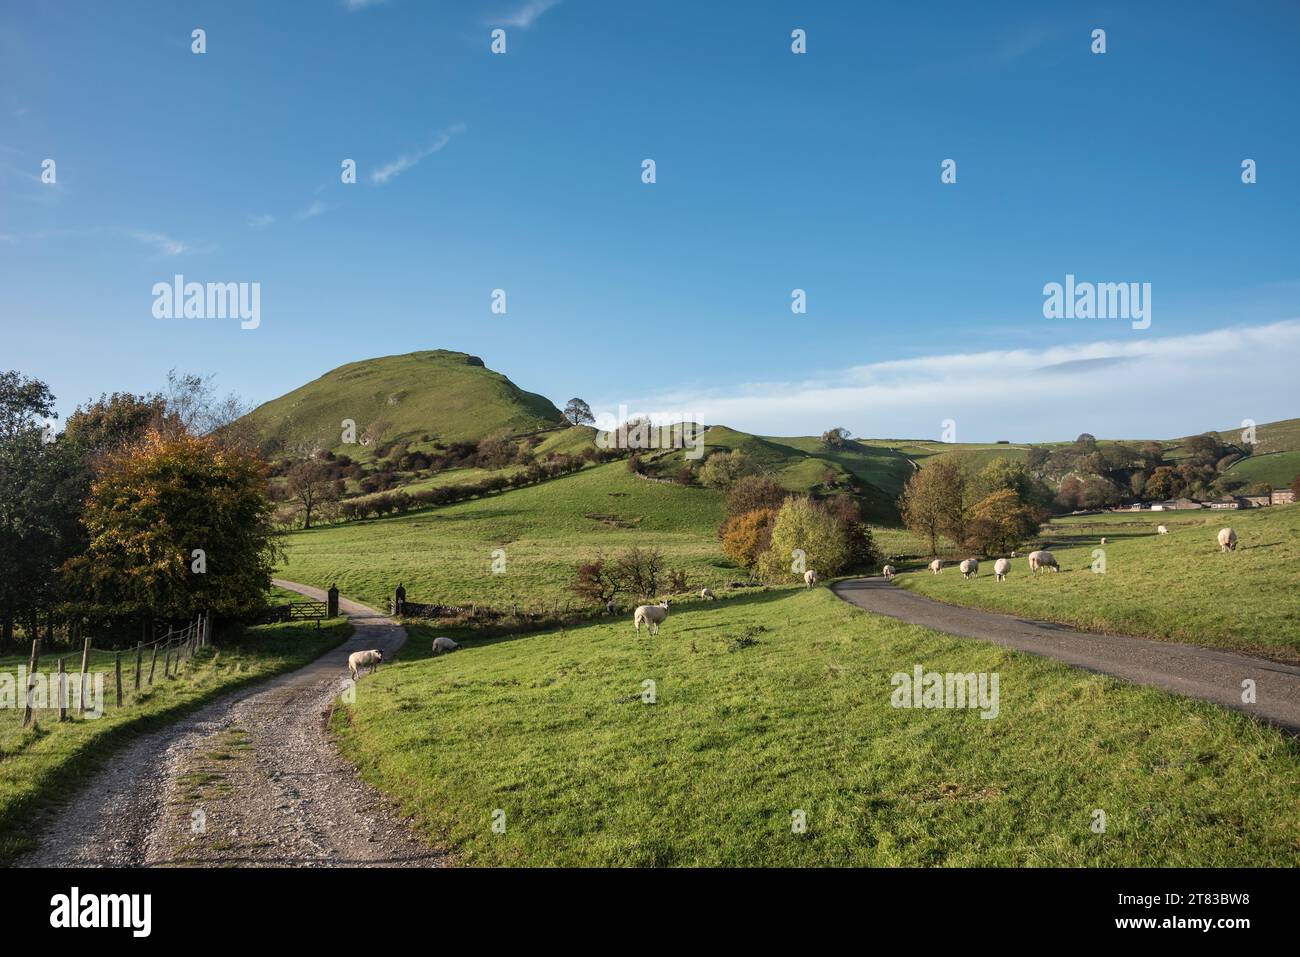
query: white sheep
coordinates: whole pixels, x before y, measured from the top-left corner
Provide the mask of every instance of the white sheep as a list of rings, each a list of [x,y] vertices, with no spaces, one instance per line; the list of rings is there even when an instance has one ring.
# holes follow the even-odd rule
[[[1006,558],[1000,558],[995,561],[994,568],[996,581],[1004,581],[1008,576],[1011,566],[1010,561]]]
[[[636,608],[634,614],[634,626],[638,636],[642,623],[646,624],[650,634],[658,635],[659,624],[668,618],[670,601],[665,600],[655,605],[643,605]]]
[[[447,653],[450,653],[461,648],[460,644],[449,638],[445,637],[435,637],[432,643],[432,654],[436,656]]]
[[[706,600],[714,600],[715,596],[711,589],[706,587],[701,590],[700,595],[701,599]]]
[[[941,572],[943,566],[942,559],[936,558],[930,563],[928,567],[931,572],[936,575]]]
[[[369,666],[371,674],[383,660],[383,651],[378,649],[359,651],[351,654],[348,659],[348,667],[351,678],[355,680],[358,676],[359,671]]]
[[[1163,535],[1168,534],[1168,528],[1164,525],[1158,525],[1157,532],[1159,535]]]
[[[979,562],[977,558],[969,558],[961,562],[959,566],[963,578],[968,579],[973,576],[978,576]]]
[[[811,588],[816,584],[817,578],[816,572],[810,568],[804,574],[804,580],[806,588]]]
[[[886,580],[891,580],[897,572],[894,566],[890,564],[885,564],[882,569],[883,574]]]
[[[1100,540],[1100,544],[1102,545],[1106,545],[1107,543],[1107,538],[1103,536]]]
[[[1217,540],[1222,552],[1235,551],[1237,544],[1237,535],[1234,529],[1230,527],[1225,527],[1218,532]]]
[[[1011,553],[1010,557],[1014,559],[1014,558],[1018,557],[1018,555],[1017,551],[1013,550]]]
[[[1059,564],[1050,551],[1044,550],[1037,550],[1030,553],[1028,560],[1031,574],[1036,575],[1040,569],[1052,569],[1055,573],[1060,571]]]

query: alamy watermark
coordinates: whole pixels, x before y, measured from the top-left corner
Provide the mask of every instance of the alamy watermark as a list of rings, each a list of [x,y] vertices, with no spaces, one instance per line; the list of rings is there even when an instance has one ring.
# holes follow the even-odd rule
[[[183,275],[176,274],[171,283],[160,282],[153,285],[152,292],[154,299],[152,310],[153,316],[160,319],[217,319],[238,318],[242,329],[257,329],[260,324],[260,282],[254,282],[186,282]]]
[[[704,427],[693,414],[664,412],[628,414],[628,407],[620,403],[617,415],[605,412],[595,416],[596,444],[603,449],[655,450],[686,449],[684,457],[689,460],[702,459],[704,452]]]
[[[915,664],[912,674],[900,672],[894,674],[891,679],[894,690],[891,695],[891,705],[896,708],[952,709],[980,709],[980,717],[985,720],[996,718],[999,713],[999,673],[950,673],[926,672],[921,664]]]
[[[1110,283],[1076,282],[1074,274],[1066,274],[1065,283],[1050,282],[1043,286],[1043,317],[1050,319],[1107,319],[1130,320],[1133,330],[1145,330],[1151,326],[1151,282],[1128,282]]]

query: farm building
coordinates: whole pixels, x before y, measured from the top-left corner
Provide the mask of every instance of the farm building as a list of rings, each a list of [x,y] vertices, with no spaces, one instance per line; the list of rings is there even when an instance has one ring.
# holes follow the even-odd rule
[[[1270,498],[1271,505],[1276,505],[1293,504],[1295,501],[1295,493],[1292,489],[1286,488],[1280,489],[1273,489]]]
[[[1185,498],[1154,503],[1150,506],[1152,511],[1165,511],[1191,509],[1198,509],[1202,507],[1201,503]]]

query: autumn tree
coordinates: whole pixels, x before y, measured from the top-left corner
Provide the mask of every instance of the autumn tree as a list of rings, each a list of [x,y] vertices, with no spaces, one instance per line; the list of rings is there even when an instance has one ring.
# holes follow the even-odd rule
[[[726,523],[722,532],[722,550],[727,557],[741,567],[752,570],[756,567],[762,555],[768,551],[771,545],[771,535],[778,510],[769,507],[756,509],[730,518]]]
[[[706,487],[724,490],[731,488],[739,479],[755,473],[757,468],[751,456],[741,449],[735,449],[728,452],[715,452],[707,457],[698,472],[699,483]]]
[[[757,475],[749,475],[739,478],[728,491],[724,506],[725,514],[729,517],[741,515],[754,510],[768,508],[777,511],[791,493],[778,482],[769,476]]]
[[[992,492],[975,504],[971,510],[968,532],[967,544],[985,555],[1008,551],[1016,547],[1034,534],[1038,527],[1038,517],[1034,509],[1022,501],[1013,489],[1002,488]]]
[[[802,579],[803,570],[813,570],[823,576],[831,576],[844,569],[849,559],[849,551],[842,524],[827,508],[807,498],[789,498],[778,512],[772,528],[771,545],[760,559],[758,567],[762,577],[768,581],[779,582]]]
[[[842,427],[837,427],[828,430],[821,435],[820,440],[821,444],[826,448],[830,450],[841,450],[845,448],[851,435],[850,430]]]
[[[243,614],[262,606],[279,553],[263,464],[245,452],[221,447],[214,439],[183,434],[168,436],[150,430],[143,442],[111,457],[93,483],[83,518],[90,540],[84,553],[68,561],[66,572],[83,597],[83,610],[92,616],[118,619],[130,616],[188,617],[208,608],[221,615]]]
[[[912,474],[899,501],[899,511],[907,528],[927,540],[930,554],[937,554],[939,537],[943,534],[959,544],[965,537],[965,476],[958,465],[942,457]]]

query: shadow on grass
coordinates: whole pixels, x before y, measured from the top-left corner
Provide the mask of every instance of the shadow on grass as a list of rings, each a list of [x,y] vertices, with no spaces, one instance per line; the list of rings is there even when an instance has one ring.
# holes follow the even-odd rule
[[[474,649],[561,632],[572,632],[579,640],[583,631],[621,622],[625,625],[630,638],[637,639],[630,610],[625,613],[576,622],[566,625],[494,635],[485,635],[471,626],[442,626],[432,622],[410,621],[404,623],[410,640],[391,661],[414,661],[434,658],[431,645],[435,637],[445,636],[462,643],[463,649]],[[720,598],[714,601],[699,600],[674,604],[668,621],[688,619],[692,612],[747,606],[760,606],[805,590],[794,585],[787,588],[767,588]],[[672,637],[666,630],[662,637],[667,640]],[[644,631],[639,640],[648,640]]]

